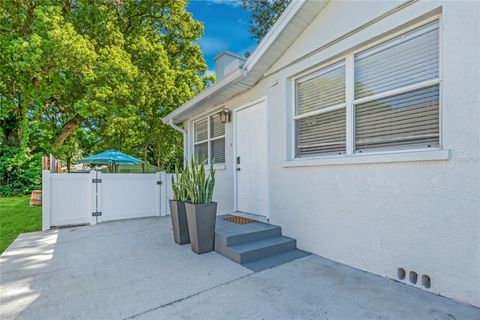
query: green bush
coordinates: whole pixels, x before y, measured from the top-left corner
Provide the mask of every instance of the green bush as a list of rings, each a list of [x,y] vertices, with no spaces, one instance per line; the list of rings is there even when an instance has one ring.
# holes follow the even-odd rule
[[[5,196],[28,194],[33,190],[41,188],[41,156],[38,154],[33,156],[21,151],[18,147],[4,146],[0,146],[0,195]]]

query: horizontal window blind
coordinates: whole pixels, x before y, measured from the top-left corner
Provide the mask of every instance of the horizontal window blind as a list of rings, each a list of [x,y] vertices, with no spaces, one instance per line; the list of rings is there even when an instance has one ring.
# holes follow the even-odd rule
[[[322,154],[341,154],[345,153],[346,145],[346,108],[341,108],[341,109],[317,115],[296,120],[296,157],[307,157]]]
[[[345,102],[345,64],[343,62],[333,65],[313,74],[297,80],[296,85],[297,96],[296,115],[299,115],[314,111],[331,106],[337,105]]]
[[[211,138],[217,137],[225,135],[225,124],[220,122],[220,117],[218,114],[216,115],[211,116],[210,121],[210,130]]]
[[[355,108],[355,126],[356,150],[361,151],[366,149],[379,148],[389,149],[409,145],[409,147],[439,147],[439,85],[433,86],[357,105]]]
[[[307,158],[321,155],[350,153],[384,150],[404,150],[420,148],[440,147],[440,62],[439,23],[437,19],[358,53],[351,52],[345,56],[345,60],[331,65],[295,80],[295,109],[292,118],[296,158]],[[349,117],[347,123],[347,110]]]
[[[225,163],[225,124],[220,122],[220,118],[218,114],[216,114],[204,119],[194,122],[194,154],[199,159],[207,159],[209,163]]]
[[[198,121],[194,123],[194,142],[196,142],[203,141],[208,139],[208,120],[206,119],[204,120]]]
[[[207,159],[208,157],[208,142],[203,142],[205,143],[200,143],[195,145],[194,147],[194,151],[195,157],[199,160]]]
[[[439,77],[439,39],[438,20],[418,28],[393,39],[355,55],[354,61],[355,99],[399,88],[437,78]]]
[[[295,128],[296,150],[296,158],[309,157],[317,155],[334,154],[340,154],[345,153],[346,147],[345,139],[346,135],[346,110],[344,104],[346,100],[345,93],[345,62],[343,61],[322,69],[306,76],[296,81],[296,92],[297,96],[296,111]],[[325,109],[333,106],[334,110],[330,111]]]
[[[225,138],[220,138],[215,140],[211,141],[211,163],[225,163]]]

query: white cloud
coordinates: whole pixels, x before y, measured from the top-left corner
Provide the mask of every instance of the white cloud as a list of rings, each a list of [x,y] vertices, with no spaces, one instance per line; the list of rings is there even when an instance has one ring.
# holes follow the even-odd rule
[[[206,76],[210,75],[215,74],[215,70],[208,69],[205,71],[205,75],[208,75]]]
[[[240,6],[240,2],[235,0],[208,0],[208,2],[211,2],[215,4],[222,4],[229,5],[237,7]]]

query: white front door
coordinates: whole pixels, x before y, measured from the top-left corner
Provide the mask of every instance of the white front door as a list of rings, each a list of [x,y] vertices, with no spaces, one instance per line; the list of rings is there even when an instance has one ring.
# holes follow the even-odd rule
[[[235,162],[237,178],[237,210],[249,213],[268,216],[268,181],[267,158],[267,108],[266,101],[262,101],[242,109],[236,112],[236,128],[235,132],[236,140],[236,153]]]

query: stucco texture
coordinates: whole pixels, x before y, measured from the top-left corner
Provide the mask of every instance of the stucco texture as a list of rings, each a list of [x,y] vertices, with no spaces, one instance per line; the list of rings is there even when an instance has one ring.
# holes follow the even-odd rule
[[[231,110],[266,96],[268,107],[268,122],[269,200],[271,222],[282,226],[284,234],[297,239],[299,248],[385,277],[396,278],[398,268],[429,275],[432,281],[429,290],[416,283],[416,287],[480,307],[480,51],[478,37],[480,26],[480,2],[440,2],[418,1],[381,19],[320,51],[304,56],[397,6],[399,2],[330,2],[259,83],[247,92],[224,103]],[[441,148],[450,151],[449,160],[292,167],[284,166],[289,156],[289,112],[291,108],[290,77],[366,43],[370,39],[377,39],[390,30],[398,30],[410,24],[435,15],[439,15],[441,28]],[[218,173],[218,185],[216,198],[224,212],[234,211],[234,176],[233,125],[229,123],[226,132],[226,148],[227,162],[224,170]]]

